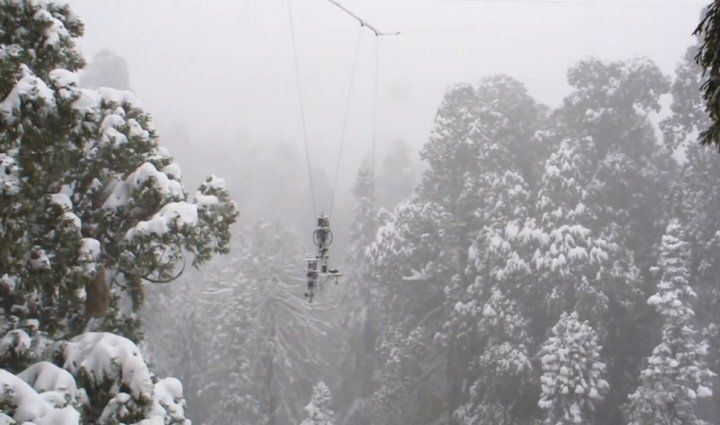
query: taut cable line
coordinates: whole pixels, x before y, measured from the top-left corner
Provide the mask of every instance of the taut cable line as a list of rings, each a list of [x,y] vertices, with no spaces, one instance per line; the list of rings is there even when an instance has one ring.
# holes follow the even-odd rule
[[[299,66],[294,20],[292,6],[292,0],[288,0],[287,4],[290,26],[296,81],[297,90],[300,107],[300,111],[302,126],[308,174],[313,208],[313,216],[317,216],[316,198],[313,177],[309,144],[307,130],[306,116],[304,107],[304,103]]]
[[[336,188],[338,183],[341,161],[346,138],[347,127],[350,109],[352,102],[352,97],[354,89],[354,84],[357,66],[361,38],[362,26],[359,26],[356,38],[355,50],[352,61],[352,66],[346,106],[345,106],[341,132],[340,145],[337,156],[335,173],[333,187],[331,194],[331,200],[329,212],[329,216],[332,217],[335,203]]]

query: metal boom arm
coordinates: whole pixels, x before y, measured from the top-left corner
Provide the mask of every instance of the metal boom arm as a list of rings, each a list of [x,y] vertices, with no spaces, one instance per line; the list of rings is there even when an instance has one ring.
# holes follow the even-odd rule
[[[327,0],[333,4],[337,7],[342,10],[356,20],[363,26],[369,29],[377,36],[391,36],[400,35],[400,32],[382,32],[357,15],[335,0]]]

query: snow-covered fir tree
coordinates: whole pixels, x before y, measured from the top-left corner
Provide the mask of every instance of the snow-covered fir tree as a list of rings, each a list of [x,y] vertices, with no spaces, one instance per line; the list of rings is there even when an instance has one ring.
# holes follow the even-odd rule
[[[137,346],[126,338],[108,333],[87,332],[55,346],[55,357],[50,361],[40,361],[31,365],[16,375],[5,369],[0,369],[0,420],[6,424],[26,423],[62,425],[75,425],[91,423],[160,423],[176,425],[189,425],[190,421],[186,419],[182,384],[175,378],[158,379],[150,370]],[[28,339],[22,342],[30,344]]]
[[[118,332],[135,339],[139,336],[136,312],[143,302],[143,282],[163,282],[175,279],[186,263],[199,266],[216,253],[226,253],[230,226],[238,214],[220,178],[210,177],[191,198],[183,188],[180,168],[159,144],[150,119],[131,93],[104,88],[97,91],[79,88],[76,71],[84,64],[73,41],[82,34],[82,25],[67,6],[53,2],[8,1],[2,4],[2,65],[0,73],[0,140],[4,165],[1,244],[8,252],[0,261],[9,295],[2,300],[5,312],[21,320],[38,318],[40,330],[60,339],[81,332],[92,315],[100,318],[99,328]]]
[[[562,256],[555,257],[550,249],[548,258],[579,267],[581,275],[573,276],[572,272],[556,282],[569,290],[560,293],[586,295],[584,306],[559,307],[570,310],[578,307],[578,313],[583,320],[589,319],[601,337],[603,345],[615,347],[607,355],[608,378],[612,388],[599,412],[598,422],[609,425],[622,422],[621,406],[629,392],[633,391],[643,358],[653,345],[650,336],[645,330],[654,325],[643,292],[653,285],[652,275],[649,271],[654,262],[654,247],[659,243],[667,209],[659,207],[669,205],[669,181],[676,167],[667,150],[659,149],[653,126],[647,116],[660,109],[659,96],[667,91],[670,83],[653,62],[643,57],[628,60],[608,62],[592,59],[581,61],[568,71],[568,82],[574,89],[553,114],[553,124],[547,137],[557,141],[559,151],[566,142],[573,149],[565,167],[556,163],[560,172],[550,198],[558,201],[546,205],[545,213],[555,211],[569,214],[579,207],[581,213],[556,219],[545,221],[546,232],[562,238],[559,245],[568,248]],[[593,251],[607,254],[605,261],[592,263],[571,258],[566,253],[578,253],[584,248],[591,259]],[[584,236],[570,233],[579,224],[588,231]],[[563,182],[576,185],[578,189],[565,192],[562,187]],[[607,298],[607,303],[593,303],[597,295]],[[568,225],[565,235],[559,231],[563,221]],[[546,282],[555,287],[551,272]],[[606,318],[598,319],[604,307]]]
[[[297,237],[290,232],[272,224],[265,222],[256,226],[250,262],[244,272],[253,282],[257,292],[254,296],[256,330],[254,339],[250,342],[257,357],[255,373],[263,417],[268,425],[292,423],[302,417],[301,408],[303,399],[322,370],[324,363],[319,343],[327,334],[328,325],[323,319],[322,313],[326,309],[320,296],[310,304],[303,296],[304,288],[303,258],[298,248]]]
[[[538,405],[544,412],[542,424],[553,425],[588,424],[596,422],[594,417],[597,403],[603,399],[609,388],[608,382],[604,379],[605,367],[600,355],[601,348],[597,342],[597,334],[588,322],[581,322],[576,312],[562,314],[558,322],[552,329],[550,337],[544,343],[539,354],[543,374],[540,379],[542,392]]]
[[[461,356],[469,359],[470,370],[462,372],[471,384],[468,401],[454,412],[461,423],[472,423],[476,420],[506,423],[514,423],[532,415],[534,402],[532,369],[527,353],[534,346],[525,315],[526,307],[525,302],[533,298],[529,293],[535,289],[532,285],[531,247],[536,231],[533,221],[529,220],[526,206],[530,199],[530,193],[521,174],[514,171],[504,171],[488,167],[482,183],[476,188],[485,205],[477,210],[479,232],[468,251],[470,263],[466,273],[471,283],[465,288],[451,284],[447,292],[451,308],[449,327],[451,338],[467,352]],[[489,156],[487,161],[502,166],[502,159]],[[495,390],[502,386],[502,393]]]
[[[432,132],[428,141],[421,152],[421,158],[429,163],[431,171],[423,176],[419,191],[427,199],[434,199],[439,203],[446,206],[455,204],[464,186],[464,174],[474,166],[474,153],[471,145],[466,142],[475,119],[474,109],[477,102],[475,91],[472,86],[463,84],[451,87],[445,94],[442,102],[437,111]]]
[[[646,58],[634,58],[627,60],[607,62],[596,59],[582,60],[568,70],[568,82],[574,89],[563,101],[563,106],[554,112],[555,126],[553,131],[558,142],[569,138],[591,146],[587,160],[593,167],[582,172],[592,179],[588,185],[590,201],[597,209],[597,231],[605,230],[610,223],[619,227],[615,239],[631,250],[641,271],[654,263],[652,249],[662,231],[663,209],[656,207],[663,204],[668,185],[668,173],[674,166],[667,151],[659,149],[653,126],[648,118],[649,114],[660,110],[659,97],[669,90],[669,80],[653,62]]]
[[[446,227],[447,234],[444,248],[450,261],[443,266],[447,269],[444,276],[440,275],[436,276],[437,281],[426,281],[426,285],[431,283],[440,288],[452,283],[451,293],[460,293],[467,284],[463,271],[467,264],[467,254],[471,241],[469,232],[475,220],[474,215],[477,199],[470,196],[463,196],[469,179],[477,173],[477,148],[470,138],[476,119],[476,112],[478,101],[475,88],[466,84],[459,84],[448,89],[436,114],[431,135],[420,153],[421,159],[427,162],[429,168],[424,174],[417,190],[419,202],[436,204],[444,210],[444,223],[435,223],[436,228]],[[461,345],[450,338],[442,342],[447,344],[452,354],[444,355],[447,359],[444,374],[460,373],[464,368],[464,358]],[[447,400],[458,400],[456,396],[461,390],[458,385],[459,379],[451,379]],[[444,296],[437,299],[435,308],[445,308],[437,320],[447,320],[446,316],[450,310]],[[446,336],[453,335],[453,331],[441,334]],[[456,258],[449,258],[453,251]]]
[[[382,385],[377,389],[375,399],[382,400],[381,406],[373,410],[384,412],[373,423],[385,424],[435,420],[446,413],[432,406],[443,403],[444,387],[439,383],[445,373],[442,344],[433,343],[435,334],[439,332],[445,319],[444,286],[452,273],[454,247],[452,243],[455,234],[450,227],[449,215],[439,204],[422,202],[418,200],[400,206],[390,215],[383,218],[376,240],[369,249],[371,277],[377,289],[373,300],[384,308],[378,310],[378,327],[381,331],[377,339],[377,374]],[[420,369],[424,380],[416,381]],[[416,382],[412,386],[406,382]],[[429,399],[434,401],[422,403]]]
[[[232,253],[221,261],[211,263],[209,272],[190,275],[183,285],[171,288],[174,292],[151,298],[151,303],[160,300],[164,305],[159,324],[152,320],[153,327],[148,331],[149,337],[161,336],[167,348],[160,351],[151,350],[155,358],[167,365],[164,370],[182,377],[191,397],[187,401],[196,422],[219,424],[279,424],[300,422],[304,416],[302,408],[307,402],[313,383],[324,377],[330,366],[329,356],[322,349],[332,336],[328,334],[326,292],[320,293],[311,305],[304,297],[304,264],[296,234],[262,219],[242,228],[242,240],[234,245]],[[166,321],[179,321],[186,330],[179,331],[179,337],[192,339],[193,345],[171,339],[173,335],[164,335],[161,324]]]
[[[624,249],[618,242],[612,225],[604,228],[597,223],[598,207],[591,201],[592,175],[587,175],[585,171],[591,168],[593,146],[589,140],[576,141],[563,140],[546,162],[538,203],[541,231],[536,237],[538,244],[533,256],[540,288],[538,295],[545,297],[544,311],[538,311],[536,318],[547,317],[540,326],[547,328],[557,321],[557,311],[577,311],[580,316],[603,326],[608,326],[609,315],[622,313],[616,310],[640,298],[638,271],[635,266],[632,253]]]
[[[675,74],[670,91],[672,95],[672,103],[670,107],[672,114],[660,123],[660,127],[663,133],[665,145],[673,150],[698,143],[698,135],[709,125],[709,118],[705,111],[700,90],[705,78],[701,69],[694,59],[699,47],[694,45],[687,49],[684,56],[675,68]]]
[[[468,400],[454,412],[454,417],[460,424],[467,425],[482,423],[511,424],[522,423],[522,419],[533,415],[534,409],[526,403],[534,393],[533,378],[533,368],[529,351],[527,329],[528,323],[519,311],[515,302],[507,298],[500,288],[495,288],[478,315],[478,333],[485,336],[483,343],[483,350],[471,364],[477,377],[470,387]]]
[[[340,367],[342,371],[339,388],[337,392],[338,412],[344,415],[344,423],[348,425],[365,424],[369,422],[371,417],[371,399],[376,386],[374,378],[375,357],[375,346],[378,330],[378,308],[374,294],[375,290],[368,264],[367,250],[374,240],[377,229],[377,217],[374,199],[374,179],[372,167],[369,161],[365,161],[361,166],[352,189],[354,202],[354,216],[350,231],[351,243],[347,268],[339,289],[343,292],[340,304],[343,328]]]
[[[137,311],[143,303],[144,284],[173,281],[187,266],[203,264],[215,254],[227,252],[230,235],[229,228],[238,214],[220,178],[209,177],[191,197],[183,186],[180,168],[159,144],[149,116],[131,93],[108,88],[93,90],[79,88],[78,72],[85,64],[75,44],[84,27],[65,2],[9,0],[0,3],[0,201],[0,359],[1,374],[0,405],[4,422],[48,424],[160,422],[185,425],[182,385],[174,378],[158,379],[149,369],[135,343],[141,336]]]
[[[446,378],[450,387],[447,397],[447,409],[451,415],[467,392],[467,381],[473,382],[476,378],[472,372],[468,377],[468,367],[486,336],[477,334],[473,310],[481,309],[496,282],[487,272],[495,265],[501,268],[520,264],[513,261],[511,252],[503,252],[492,266],[487,261],[490,243],[506,229],[506,224],[516,221],[522,227],[527,217],[526,205],[531,197],[525,178],[537,174],[542,148],[535,135],[545,117],[544,108],[535,102],[521,83],[506,76],[499,75],[482,79],[477,88],[461,86],[450,90],[438,112],[433,133],[421,154],[431,167],[424,175],[418,192],[423,200],[440,203],[449,215],[451,236],[446,249],[455,253],[445,278],[445,328],[437,341],[447,344],[445,358]],[[451,139],[455,134],[448,127],[456,124],[443,118],[448,115],[455,116],[460,114],[463,118],[462,124],[469,128],[460,135],[465,139]],[[467,99],[468,105],[457,102],[457,89]],[[467,309],[457,309],[459,303],[471,307]],[[510,285],[506,285],[505,291],[510,291]],[[455,182],[447,187],[448,181]]]
[[[206,408],[207,416],[194,416],[209,424],[262,424],[265,418],[257,378],[258,353],[254,344],[259,332],[255,308],[259,289],[253,278],[254,266],[252,260],[256,254],[252,251],[253,244],[245,241],[211,274],[193,281],[202,283],[200,296],[192,299],[188,304],[194,307],[194,320],[203,324],[197,331],[202,332],[200,342],[189,356],[196,357],[202,362],[202,369],[196,369],[189,383],[194,384],[188,390],[197,388],[198,401],[190,407]],[[178,364],[182,368],[193,359],[185,358]]]
[[[300,425],[335,425],[336,422],[334,413],[332,409],[332,396],[328,387],[321,381],[314,386],[312,392],[312,397],[310,403],[305,407],[308,417],[301,422]]]
[[[353,220],[350,231],[350,236],[352,243],[350,257],[353,262],[363,263],[367,262],[367,257],[365,251],[374,240],[377,227],[375,190],[374,173],[371,162],[366,160],[362,163],[352,189],[353,199]],[[360,270],[359,271],[364,272],[367,270]]]
[[[391,209],[395,208],[398,204],[410,197],[416,186],[420,174],[417,155],[412,146],[402,139],[393,141],[384,157],[379,159],[377,166],[376,187],[375,193],[376,203],[379,208]]]
[[[438,373],[432,370],[424,369],[429,350],[422,345],[426,343],[427,338],[419,326],[408,333],[398,325],[393,324],[384,330],[379,339],[377,348],[379,356],[382,362],[378,368],[378,373],[380,385],[373,395],[372,416],[372,424],[391,425],[406,423],[414,423],[427,420],[424,418],[441,416],[441,412],[433,412],[429,411],[436,402],[437,389],[429,387],[429,384],[421,379],[423,373]],[[418,401],[424,397],[434,401],[431,405],[420,406]]]
[[[705,79],[701,67],[694,62],[697,46],[691,46],[677,67],[671,90],[672,96],[671,115],[660,123],[667,147],[684,161],[677,180],[673,210],[683,225],[690,253],[688,264],[689,278],[698,296],[694,303],[698,329],[702,331],[702,337],[707,339],[710,354],[707,359],[712,370],[720,370],[720,315],[717,308],[720,297],[716,282],[720,267],[720,262],[714,253],[720,246],[720,233],[716,232],[720,224],[720,196],[713,182],[720,178],[720,166],[715,148],[699,145],[698,134],[710,125],[700,90]],[[713,391],[716,411],[720,412],[720,392],[717,388]]]
[[[255,319],[255,302],[257,298],[257,288],[250,276],[248,268],[253,257],[250,241],[242,240],[233,244],[232,254],[208,263],[207,268],[201,272],[192,271],[176,284],[154,288],[149,292],[145,312],[145,332],[150,344],[146,344],[158,371],[178,377],[182,381],[188,395],[187,403],[190,418],[199,423],[251,425],[263,423],[258,388],[256,382],[258,357],[253,344],[258,328]]]
[[[689,250],[682,227],[677,219],[672,219],[668,225],[662,241],[658,266],[661,272],[661,279],[657,286],[657,292],[647,300],[662,317],[662,336],[660,344],[654,349],[641,374],[639,387],[630,395],[627,410],[628,421],[632,425],[648,424],[689,425],[706,423],[696,418],[695,407],[698,399],[711,396],[711,378],[716,375],[706,365],[707,345],[703,342],[698,342],[694,322],[693,304],[696,294],[692,287],[688,268]]]

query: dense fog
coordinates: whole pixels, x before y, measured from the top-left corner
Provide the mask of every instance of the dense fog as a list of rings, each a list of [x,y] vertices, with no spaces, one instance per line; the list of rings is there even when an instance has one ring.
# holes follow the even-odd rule
[[[687,424],[720,423],[720,328],[717,250],[720,246],[720,155],[715,147],[699,145],[698,137],[711,123],[702,93],[707,76],[695,60],[701,40],[692,35],[708,2],[685,0],[352,0],[329,0],[100,1],[0,0],[0,113],[0,424],[160,424],[374,425]]]

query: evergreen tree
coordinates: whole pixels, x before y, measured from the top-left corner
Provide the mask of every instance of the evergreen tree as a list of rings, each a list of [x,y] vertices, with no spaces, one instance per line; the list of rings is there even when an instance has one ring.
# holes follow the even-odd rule
[[[313,387],[311,402],[304,408],[308,413],[308,418],[302,421],[300,425],[335,425],[335,416],[332,410],[332,399],[330,391],[326,385],[322,382],[320,382]]]
[[[608,314],[618,314],[618,310],[610,312],[612,306],[619,307],[638,298],[638,272],[635,268],[632,254],[623,249],[617,241],[613,224],[604,229],[598,225],[598,208],[593,202],[590,196],[594,183],[586,171],[591,168],[590,155],[592,146],[587,139],[578,144],[570,140],[563,140],[547,161],[539,195],[540,225],[542,232],[537,238],[540,242],[537,251],[533,254],[542,294],[545,294],[545,312],[537,312],[540,318],[550,312],[550,317],[541,326],[550,327],[557,317],[555,312],[573,310],[586,319],[592,319],[595,324],[609,325]]]
[[[259,295],[257,282],[253,280],[257,265],[252,265],[252,260],[257,253],[253,252],[253,245],[238,246],[234,254],[211,275],[206,277],[200,297],[191,300],[191,304],[199,304],[194,319],[203,323],[202,331],[205,338],[197,345],[204,351],[198,356],[203,362],[203,370],[191,381],[197,386],[200,397],[197,404],[202,405],[208,410],[206,417],[195,416],[210,424],[263,424],[266,419],[264,415],[260,389],[257,382],[259,357],[254,343],[258,340],[259,325],[257,321],[256,303]],[[189,363],[183,360],[181,367]]]
[[[135,343],[141,336],[137,312],[143,302],[145,283],[170,282],[183,273],[186,263],[198,266],[216,254],[227,252],[230,235],[229,228],[238,214],[220,178],[209,177],[191,198],[182,185],[181,169],[159,145],[148,114],[139,108],[137,100],[128,92],[105,88],[96,91],[79,88],[78,72],[85,63],[74,45],[84,28],[64,2],[9,0],[0,3],[0,164],[3,172],[0,183],[0,350],[2,417],[4,421],[47,423],[119,423],[152,422],[186,424],[182,386],[175,378],[159,379],[150,372]],[[73,384],[79,393],[67,393]],[[119,333],[94,332],[92,328]]]
[[[367,250],[374,240],[377,229],[377,223],[374,202],[374,182],[370,163],[366,162],[361,166],[353,188],[354,204],[354,219],[350,233],[352,243],[350,249],[348,265],[349,269],[342,280],[343,297],[340,303],[343,315],[342,319],[344,333],[340,367],[342,377],[340,383],[338,400],[344,414],[344,423],[350,425],[369,424],[371,413],[369,407],[376,384],[373,378],[375,362],[375,346],[378,330],[377,309],[371,273],[368,267]]]
[[[374,240],[377,229],[375,203],[375,187],[373,171],[370,163],[366,160],[361,166],[358,172],[355,183],[352,189],[354,203],[353,208],[353,220],[350,232],[350,236],[352,243],[350,254],[350,261],[361,264],[367,262],[366,250]],[[359,272],[365,273],[361,266]]]
[[[457,254],[446,283],[445,313],[447,317],[444,341],[447,345],[446,375],[450,388],[448,395],[448,409],[451,413],[460,406],[468,377],[465,371],[485,336],[474,334],[473,317],[456,308],[459,302],[481,308],[497,281],[488,274],[482,274],[489,270],[487,256],[489,244],[504,231],[508,222],[514,221],[522,226],[527,218],[527,212],[524,206],[531,198],[528,185],[524,178],[536,176],[543,147],[535,135],[545,119],[544,109],[531,98],[522,84],[506,76],[499,75],[482,79],[471,97],[470,87],[460,86],[461,99],[468,102],[469,106],[457,101],[456,90],[451,90],[439,110],[433,134],[420,155],[429,162],[430,168],[425,174],[419,192],[421,198],[440,203],[449,214],[454,234],[448,249]],[[503,252],[495,264],[504,268],[504,261],[511,262],[512,253]],[[446,126],[469,126],[457,134]],[[442,119],[447,116],[456,116],[461,113],[465,121]],[[510,289],[503,289],[504,293],[509,294]],[[447,181],[456,182],[448,187]]]
[[[419,175],[416,153],[408,143],[401,139],[393,141],[389,150],[381,160],[377,172],[377,179],[376,202],[379,207],[387,209],[393,209],[401,202],[409,198],[412,194],[416,186]]]
[[[695,305],[698,327],[708,342],[711,355],[707,359],[713,371],[720,368],[720,319],[716,306],[720,300],[716,277],[720,271],[720,264],[715,253],[720,241],[717,231],[720,225],[720,197],[713,182],[716,178],[720,178],[720,163],[717,159],[717,154],[711,148],[697,144],[698,134],[710,125],[700,91],[704,78],[702,68],[693,61],[698,46],[691,46],[677,67],[672,89],[673,101],[671,105],[672,114],[660,123],[668,147],[684,153],[682,168],[675,187],[676,198],[673,210],[678,216],[686,230],[686,239],[690,252],[688,267],[693,288],[698,294]],[[720,409],[720,390],[714,390],[716,409]]]
[[[533,369],[527,353],[535,347],[526,314],[537,299],[532,294],[538,289],[534,283],[532,262],[533,242],[538,235],[533,220],[527,218],[527,210],[530,194],[522,177],[517,173],[508,171],[490,178],[482,191],[487,207],[478,211],[479,222],[484,224],[469,250],[470,270],[475,274],[474,281],[464,290],[458,290],[459,296],[450,315],[451,335],[468,353],[470,369],[462,372],[470,383],[469,397],[465,404],[456,409],[455,416],[460,423],[467,424],[486,421],[497,423],[523,423],[534,414],[535,395]]]
[[[660,127],[663,133],[665,145],[673,150],[683,147],[687,147],[696,143],[699,134],[710,125],[708,116],[705,111],[700,92],[704,79],[701,67],[695,63],[694,59],[699,46],[692,46],[687,49],[682,61],[675,68],[675,76],[671,86],[672,103],[670,107],[672,114],[660,123]]]
[[[325,309],[320,298],[311,304],[303,297],[304,282],[298,283],[298,276],[302,276],[302,258],[297,247],[297,239],[292,233],[264,222],[256,228],[250,262],[243,271],[252,280],[257,292],[254,297],[255,320],[257,328],[255,339],[249,343],[257,354],[255,383],[258,387],[263,416],[268,425],[293,423],[302,416],[298,408],[312,382],[320,373],[324,364],[319,342],[325,337],[328,326],[322,319],[321,314]]]
[[[380,337],[377,349],[382,360],[378,372],[380,385],[373,395],[373,419],[371,423],[381,425],[398,425],[406,423],[422,423],[442,416],[442,412],[432,411],[438,407],[437,389],[428,388],[427,383],[420,379],[423,372],[433,372],[424,369],[424,362],[428,350],[423,347],[427,340],[421,327],[415,328],[408,333],[399,326],[394,324],[386,328]],[[423,401],[431,405],[420,405]]]
[[[711,144],[720,145],[720,127],[718,123],[720,116],[720,104],[716,95],[720,71],[720,59],[717,54],[720,43],[720,5],[713,0],[705,9],[700,22],[693,33],[700,40],[700,45],[695,54],[695,61],[702,67],[704,78],[700,88],[705,103],[704,107],[710,119],[709,125],[700,134],[700,143],[705,144]]]
[[[567,170],[568,183],[576,182],[578,190],[564,195],[558,186],[552,197],[567,203],[563,208],[567,215],[579,206],[584,213],[561,220],[572,226],[578,224],[590,231],[582,237],[578,234],[555,234],[563,239],[562,245],[576,253],[574,244],[578,243],[587,253],[602,252],[608,256],[601,262],[569,261],[566,254],[556,259],[579,267],[584,276],[578,275],[573,283],[573,273],[558,281],[573,294],[579,288],[587,306],[567,306],[568,310],[577,308],[582,320],[589,319],[600,335],[603,345],[615,347],[607,355],[610,392],[599,412],[598,419],[602,424],[616,424],[622,420],[619,407],[637,384],[635,380],[643,358],[652,345],[651,335],[645,330],[655,325],[651,312],[644,300],[644,294],[651,289],[653,278],[650,269],[654,262],[654,247],[659,243],[667,209],[657,207],[669,205],[670,179],[677,167],[668,150],[659,149],[652,123],[648,120],[648,113],[660,110],[659,96],[667,91],[669,83],[656,65],[647,59],[636,58],[623,61],[605,62],[594,59],[579,62],[568,71],[568,81],[574,90],[553,114],[554,124],[548,137],[570,145],[577,157],[566,160],[570,169],[579,166],[580,175]],[[592,302],[595,296],[607,297],[606,302]],[[567,195],[575,196],[576,200],[566,199]],[[598,321],[598,314],[606,317]],[[568,230],[583,228],[571,226]],[[547,281],[554,286],[552,278]]]
[[[74,425],[101,423],[162,423],[170,425],[189,425],[186,418],[182,384],[175,378],[158,379],[150,371],[137,346],[127,339],[110,333],[88,332],[56,345],[55,359],[34,363],[16,375],[0,368],[0,419],[7,424],[25,423]]]
[[[430,169],[423,177],[419,190],[420,195],[426,199],[432,199],[442,205],[450,211],[455,211],[454,207],[465,184],[466,173],[475,166],[475,153],[473,147],[468,141],[469,134],[475,121],[476,94],[474,88],[469,85],[457,85],[450,88],[446,93],[436,115],[432,132],[428,141],[423,148],[420,155],[422,159],[428,162]]]
[[[258,289],[251,277],[248,268],[254,255],[248,242],[233,244],[232,255],[219,259],[214,259],[202,273],[192,271],[175,284],[156,288],[149,292],[145,310],[145,334],[151,343],[145,348],[150,352],[159,372],[178,377],[186,388],[189,416],[197,423],[228,424],[263,424],[263,418],[257,382],[258,356],[253,345],[257,337],[258,327],[255,318],[255,305]]]
[[[688,270],[689,250],[682,227],[677,220],[671,220],[663,237],[660,253],[659,266],[662,275],[655,294],[648,299],[648,303],[653,306],[662,317],[663,322],[661,343],[654,349],[641,375],[640,385],[634,393],[629,396],[628,417],[630,425],[650,424],[687,425],[705,423],[695,416],[695,405],[698,399],[711,396],[710,381],[714,374],[707,367],[705,360],[707,349],[706,343],[697,343],[692,303],[696,295],[689,280],[690,275]]]
[[[588,322],[580,322],[576,312],[569,314],[563,312],[558,323],[552,328],[551,335],[542,346],[540,357],[543,373],[541,378],[542,392],[538,406],[545,411],[543,423],[549,425],[582,424],[593,423],[595,406],[607,393],[609,385],[604,379],[605,365],[600,359],[600,347],[597,342],[597,335]]]
[[[210,177],[190,199],[181,183],[180,169],[160,146],[148,116],[130,93],[103,88],[97,91],[79,89],[76,71],[84,65],[73,41],[82,34],[82,24],[66,5],[53,2],[16,1],[0,4],[0,48],[3,59],[0,68],[0,151],[6,174],[0,206],[0,242],[6,295],[2,300],[5,323],[37,318],[40,332],[59,339],[81,333],[91,315],[102,318],[97,327],[138,339],[139,333],[136,312],[143,302],[143,282],[171,282],[182,270],[188,255],[193,266],[203,264],[215,253],[226,253],[230,226],[237,214],[221,179]]]
[[[589,202],[596,206],[596,224],[592,230],[608,232],[608,226],[618,226],[613,237],[614,241],[630,249],[640,270],[645,272],[653,263],[653,246],[659,241],[663,224],[663,209],[656,206],[666,204],[665,195],[668,191],[670,174],[675,166],[666,150],[659,150],[653,127],[647,114],[660,111],[659,97],[668,91],[669,82],[654,63],[644,57],[624,61],[604,62],[593,59],[579,62],[568,71],[568,82],[574,89],[554,115],[556,120],[555,137],[559,140],[570,139],[579,141],[585,150],[587,163],[592,165],[591,169],[584,170],[584,174],[591,177],[588,187]]]
[[[482,423],[505,424],[520,424],[534,413],[532,407],[527,405],[528,394],[534,394],[532,375],[533,371],[527,343],[527,320],[523,317],[514,301],[507,298],[501,289],[497,287],[479,312],[478,334],[487,336],[483,344],[484,349],[472,363],[478,377],[470,388],[468,401],[457,409],[454,414],[457,421],[464,425]]]
[[[417,422],[432,422],[448,414],[443,409],[446,393],[442,383],[445,372],[443,345],[433,342],[436,334],[440,333],[446,312],[444,288],[452,273],[454,257],[454,230],[451,226],[448,213],[439,205],[416,200],[396,208],[393,214],[383,218],[376,240],[369,249],[371,277],[377,288],[375,300],[382,308],[378,310],[378,320],[377,373],[382,384],[375,396],[376,412],[384,412],[372,423],[391,424]],[[416,380],[420,369],[423,380]]]

